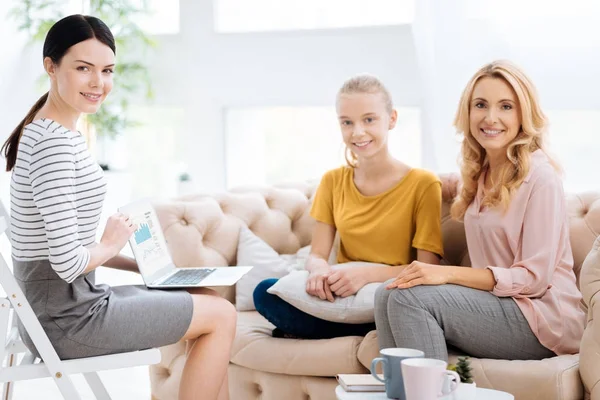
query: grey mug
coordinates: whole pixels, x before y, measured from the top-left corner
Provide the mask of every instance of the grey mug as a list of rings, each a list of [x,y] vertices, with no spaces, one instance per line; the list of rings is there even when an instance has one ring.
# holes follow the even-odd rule
[[[403,348],[388,348],[380,350],[381,357],[373,359],[370,370],[373,377],[385,384],[387,398],[394,399],[406,400],[404,385],[402,374],[401,363],[404,359],[415,358],[424,358],[424,353],[419,350]],[[383,376],[382,380],[376,372],[376,368],[378,363],[382,363]]]

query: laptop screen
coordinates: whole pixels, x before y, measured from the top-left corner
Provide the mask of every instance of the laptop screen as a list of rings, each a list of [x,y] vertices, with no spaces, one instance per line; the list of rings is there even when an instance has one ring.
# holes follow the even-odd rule
[[[150,278],[163,268],[169,266],[172,262],[162,230],[156,214],[152,206],[146,202],[141,202],[128,205],[119,209],[122,213],[128,215],[137,229],[132,236],[129,241],[139,267],[140,271],[145,277]]]

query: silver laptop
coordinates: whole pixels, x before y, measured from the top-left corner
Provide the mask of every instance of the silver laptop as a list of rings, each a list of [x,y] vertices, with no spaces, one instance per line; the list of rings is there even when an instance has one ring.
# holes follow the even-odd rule
[[[171,288],[220,286],[232,286],[253,267],[249,266],[181,268],[175,266],[170,255],[158,218],[151,204],[147,201],[139,201],[119,208],[120,212],[128,216],[137,227],[137,229],[129,240],[130,245],[138,265],[140,272],[147,287],[164,289]]]

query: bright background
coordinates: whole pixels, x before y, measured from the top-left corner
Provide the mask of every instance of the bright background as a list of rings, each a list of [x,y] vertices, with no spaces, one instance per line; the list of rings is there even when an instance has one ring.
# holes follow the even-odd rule
[[[95,154],[111,164],[105,218],[120,205],[143,196],[172,197],[182,192],[176,178],[182,171],[191,174],[193,190],[213,192],[244,184],[263,184],[319,178],[326,170],[342,163],[341,139],[333,106],[337,90],[346,78],[364,71],[378,76],[391,92],[401,118],[391,137],[391,152],[408,163],[440,173],[457,170],[458,141],[451,125],[460,94],[469,77],[483,64],[504,57],[521,65],[536,83],[544,109],[550,118],[552,150],[564,166],[566,191],[600,190],[596,175],[600,168],[600,4],[599,0],[506,0],[500,3],[469,0],[177,0],[149,0],[155,14],[139,22],[158,44],[149,63],[156,96],[153,102],[133,98],[131,114],[145,123],[139,127],[126,130],[114,141],[103,142]],[[42,72],[41,45],[29,45],[27,35],[16,31],[15,23],[3,17],[17,0],[0,1],[0,138],[3,142],[41,93],[35,82]],[[107,376],[124,388],[114,396],[123,399],[150,397],[145,368]],[[102,271],[100,279],[113,284],[140,282],[136,275]],[[31,393],[53,393],[52,381],[19,393],[17,399],[38,398]],[[8,205],[8,173],[0,173],[0,199]],[[81,12],[84,1],[65,1],[65,12]]]

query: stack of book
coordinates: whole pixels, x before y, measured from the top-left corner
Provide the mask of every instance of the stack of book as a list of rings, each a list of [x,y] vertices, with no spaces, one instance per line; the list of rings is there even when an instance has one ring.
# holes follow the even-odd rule
[[[336,376],[339,384],[346,392],[385,392],[385,385],[369,374],[339,374]],[[383,379],[382,375],[378,376]]]

